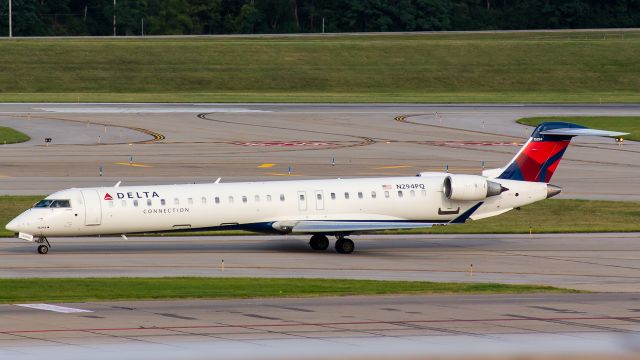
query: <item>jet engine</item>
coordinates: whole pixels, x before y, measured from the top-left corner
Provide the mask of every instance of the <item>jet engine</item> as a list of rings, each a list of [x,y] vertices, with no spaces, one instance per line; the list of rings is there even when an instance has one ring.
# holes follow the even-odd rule
[[[500,195],[503,192],[509,190],[498,183],[493,182],[482,176],[472,175],[448,175],[444,181],[443,188],[445,196],[450,200],[469,201],[475,201],[482,200],[488,197]]]

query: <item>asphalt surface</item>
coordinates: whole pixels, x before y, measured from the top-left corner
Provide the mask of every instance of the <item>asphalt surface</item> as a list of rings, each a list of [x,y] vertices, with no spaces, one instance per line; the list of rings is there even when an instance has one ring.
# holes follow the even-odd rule
[[[66,308],[56,310],[84,312],[62,313],[9,304],[0,305],[0,358],[13,359],[230,359],[350,359],[415,359],[428,357],[500,359],[504,358],[553,359],[637,358],[640,347],[638,294],[579,294],[561,295],[535,294],[499,296],[404,296],[284,299],[161,301],[137,302],[133,301],[57,304]]]
[[[608,293],[557,295],[413,296],[210,301],[177,301],[55,304],[92,312],[61,313],[9,304],[0,306],[0,359],[77,359],[324,358],[479,358],[636,358],[640,349],[638,303],[640,299],[638,234],[468,235],[367,236],[355,237],[357,249],[353,255],[309,251],[306,237],[175,237],[54,239],[50,255],[35,255],[35,246],[16,239],[0,239],[0,277],[231,276],[309,277],[543,284]],[[451,172],[480,173],[482,162],[488,168],[504,166],[533,130],[514,123],[519,117],[557,115],[639,115],[640,105],[584,106],[451,105],[165,104],[0,104],[0,126],[9,126],[27,133],[33,140],[22,144],[0,145],[0,194],[45,194],[68,187],[109,186],[119,181],[128,184],[163,184],[237,180],[412,175],[421,171],[439,171],[448,166]],[[608,139],[577,139],[568,151],[552,182],[563,187],[562,198],[639,200],[640,144],[628,141],[621,147]]]
[[[35,244],[16,239],[1,239],[0,244],[0,278],[27,277],[202,276],[299,277],[470,282],[491,282],[521,284],[540,284],[592,291],[623,292],[640,292],[640,233],[621,234],[570,234],[522,235],[417,235],[405,236],[383,235],[353,236],[357,251],[350,255],[338,254],[331,248],[325,251],[314,251],[309,248],[307,236],[172,237],[88,238],[73,238],[51,239],[52,247],[48,256],[37,255]]]
[[[487,169],[507,164],[533,129],[514,123],[516,119],[527,116],[564,115],[639,115],[640,105],[585,106],[579,105],[524,106],[512,105],[381,105],[245,104],[224,105],[210,104],[0,104],[0,126],[11,126],[32,136],[33,141],[15,145],[0,145],[0,194],[47,194],[63,188],[90,186],[110,186],[119,181],[130,184],[213,182],[219,176],[225,181],[268,179],[414,175],[421,171],[441,171],[448,167],[451,172],[480,173],[483,162]],[[612,139],[576,139],[567,153],[552,182],[563,187],[562,197],[596,199],[639,200],[640,144],[628,141],[620,148]],[[48,147],[43,141],[47,136],[54,140]]]

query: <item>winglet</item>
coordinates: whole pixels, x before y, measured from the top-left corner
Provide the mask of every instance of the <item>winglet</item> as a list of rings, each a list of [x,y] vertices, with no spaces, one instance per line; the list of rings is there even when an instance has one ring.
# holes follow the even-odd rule
[[[456,218],[450,221],[448,224],[461,224],[465,223],[468,218],[483,204],[483,202],[479,202],[479,203],[475,205]]]

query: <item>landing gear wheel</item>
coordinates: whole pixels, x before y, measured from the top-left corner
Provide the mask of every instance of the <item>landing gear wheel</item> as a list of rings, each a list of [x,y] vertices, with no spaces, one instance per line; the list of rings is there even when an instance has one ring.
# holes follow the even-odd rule
[[[329,242],[328,238],[324,235],[318,234],[312,236],[309,242],[310,247],[314,250],[325,250],[329,247]]]
[[[51,246],[46,237],[42,236],[35,240],[35,242],[40,244],[37,249],[38,253],[43,255],[48,253],[49,249]]]
[[[353,241],[347,238],[340,238],[336,241],[335,246],[335,248],[338,253],[345,254],[349,254],[353,252],[355,248],[355,245]]]

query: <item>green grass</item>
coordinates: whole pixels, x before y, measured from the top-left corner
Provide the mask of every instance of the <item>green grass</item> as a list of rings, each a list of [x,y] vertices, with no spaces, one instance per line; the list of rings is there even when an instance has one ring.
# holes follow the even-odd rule
[[[548,199],[521,208],[521,211],[513,210],[505,214],[490,218],[476,221],[470,221],[463,225],[455,226],[437,227],[424,231],[409,230],[405,233],[470,233],[528,233],[530,225],[534,233],[563,233],[586,232],[640,232],[640,202],[630,202],[560,199]]]
[[[555,116],[551,117],[539,117],[523,118],[516,121],[519,123],[532,126],[536,126],[542,122],[551,121],[563,121],[570,122],[597,129],[625,132],[631,134],[624,137],[626,139],[640,141],[640,116],[576,116],[574,117]]]
[[[22,133],[11,128],[5,127],[0,127],[0,144],[10,144],[24,142],[30,140],[30,137]]]
[[[219,299],[242,298],[292,297],[367,295],[402,294],[500,294],[543,293],[565,293],[578,291],[547,286],[527,285],[515,285],[488,283],[446,283],[333,279],[273,278],[217,278],[184,277],[180,278],[86,278],[82,279],[54,278],[0,279],[0,303],[40,301],[72,302],[83,301],[147,300],[164,299]]]
[[[26,39],[0,41],[0,101],[30,101],[99,102],[103,101],[202,102],[484,102],[640,102],[640,31],[602,31],[589,33],[445,34],[428,34],[381,36],[348,36],[261,38],[242,37],[191,39]]]
[[[640,232],[640,202],[597,201],[587,200],[549,199],[522,208],[520,211],[515,210],[492,218],[469,222],[463,225],[447,226],[441,226],[428,229],[383,232],[388,234],[392,233],[409,234],[422,233],[449,234],[498,233],[528,233],[530,226],[535,233],[609,232]],[[10,220],[42,198],[42,196],[0,196],[0,236],[13,236],[4,227]],[[238,231],[221,231],[217,232],[206,232],[165,234],[165,236],[186,235],[243,235],[252,233]]]

